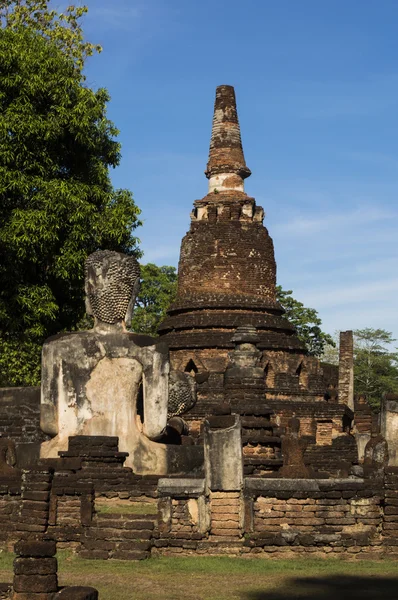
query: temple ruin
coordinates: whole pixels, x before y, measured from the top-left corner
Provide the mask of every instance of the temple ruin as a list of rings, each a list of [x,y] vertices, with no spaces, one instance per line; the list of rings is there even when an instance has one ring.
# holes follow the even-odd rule
[[[398,509],[397,396],[385,396],[381,416],[374,415],[365,397],[356,397],[353,385],[352,331],[341,332],[339,366],[326,365],[308,354],[276,298],[276,264],[272,240],[263,224],[264,212],[244,191],[244,181],[250,174],[243,152],[234,91],[231,86],[219,86],[216,95],[207,173],[209,194],[194,203],[190,229],[181,243],[177,297],[155,338],[134,334],[128,327],[139,281],[139,266],[133,258],[102,250],[88,257],[86,264],[86,311],[95,318],[93,330],[61,334],[47,340],[43,348],[41,388],[0,388],[0,549],[11,549],[16,542],[18,557],[14,583],[16,598],[72,597],[57,587],[55,548],[70,548],[85,558],[139,560],[161,555],[204,554],[262,555],[276,557],[342,555],[352,557],[395,557],[398,540]],[[81,589],[79,598],[96,598],[94,589]],[[35,581],[34,563],[47,579]]]

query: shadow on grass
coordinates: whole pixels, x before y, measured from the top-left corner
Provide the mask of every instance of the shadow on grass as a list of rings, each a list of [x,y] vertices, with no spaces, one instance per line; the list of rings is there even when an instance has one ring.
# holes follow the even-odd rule
[[[282,588],[276,591],[252,591],[242,595],[240,600],[356,600],[398,600],[398,578],[356,576],[338,575],[324,577],[302,577],[289,579]]]

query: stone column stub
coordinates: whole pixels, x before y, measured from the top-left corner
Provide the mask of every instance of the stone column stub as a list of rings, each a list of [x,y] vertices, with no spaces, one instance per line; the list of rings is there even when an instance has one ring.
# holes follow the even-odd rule
[[[243,484],[243,467],[242,444],[240,416],[235,414],[222,417],[209,417],[204,423],[204,450],[206,486],[209,491],[241,491]]]
[[[339,363],[339,374],[338,397],[339,403],[345,403],[352,410],[354,410],[354,368],[353,345],[353,330],[340,332]]]

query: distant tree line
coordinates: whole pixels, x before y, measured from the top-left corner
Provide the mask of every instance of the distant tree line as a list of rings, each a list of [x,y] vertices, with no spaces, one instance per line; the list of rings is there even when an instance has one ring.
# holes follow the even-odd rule
[[[392,333],[382,329],[366,328],[354,330],[354,389],[356,395],[364,395],[376,410],[380,405],[383,393],[398,393],[398,352],[394,344],[396,340],[392,337]],[[338,334],[335,335],[335,346],[326,345],[323,360],[338,365]]]

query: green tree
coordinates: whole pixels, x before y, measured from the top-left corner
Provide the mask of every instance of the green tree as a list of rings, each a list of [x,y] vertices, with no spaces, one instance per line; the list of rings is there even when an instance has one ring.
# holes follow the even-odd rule
[[[389,392],[398,393],[398,354],[397,349],[392,350],[392,344],[396,341],[390,332],[380,329],[367,328],[354,331],[354,389],[356,394],[365,395],[372,406],[379,407],[383,392]]]
[[[49,8],[49,0],[0,0],[0,22],[3,27],[15,31],[20,31],[23,27],[54,43],[65,55],[71,59],[79,70],[83,68],[86,58],[102,50],[101,46],[93,44],[85,40],[80,20],[88,11],[87,6],[79,6],[71,5],[67,7],[64,13],[59,13],[54,9]]]
[[[327,344],[325,346],[321,358],[322,362],[329,364],[338,365],[339,363],[339,341],[337,336],[333,336],[334,346]]]
[[[281,286],[277,286],[277,299],[286,311],[285,317],[295,326],[299,339],[304,342],[310,355],[319,357],[323,354],[325,346],[329,344],[334,347],[335,343],[332,336],[322,331],[321,327],[322,322],[315,309],[305,307],[302,303],[293,298],[291,290],[283,290]]]
[[[169,266],[165,266],[159,267],[151,262],[145,265],[141,265],[141,286],[139,294],[137,298],[132,321],[132,329],[138,333],[144,333],[150,335],[156,335],[158,326],[165,316],[168,308],[175,298],[177,287],[177,277],[176,268]]]
[[[34,14],[34,5],[45,7],[46,2],[6,2],[9,10],[8,23],[11,17],[11,5],[28,7],[34,23],[6,24],[0,31],[0,385],[30,385],[39,383],[40,348],[45,338],[60,331],[74,329],[84,314],[83,289],[83,264],[87,255],[99,248],[137,254],[137,240],[132,233],[139,224],[139,212],[128,190],[115,190],[110,183],[109,168],[119,165],[121,145],[114,139],[119,132],[106,116],[106,107],[109,97],[105,89],[94,91],[85,85],[80,66],[89,52],[85,46],[79,46],[80,35],[70,42],[71,53],[66,52],[60,40],[60,25],[54,28],[56,40],[52,39],[50,23],[46,12],[47,34],[42,36],[41,15]]]

